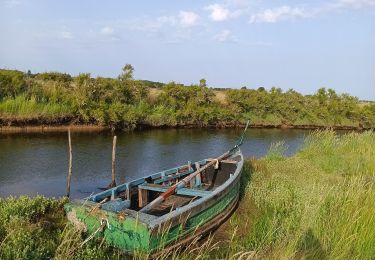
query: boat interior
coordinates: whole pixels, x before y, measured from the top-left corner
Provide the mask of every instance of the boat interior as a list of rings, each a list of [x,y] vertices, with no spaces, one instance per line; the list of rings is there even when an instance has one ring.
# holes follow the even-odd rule
[[[191,163],[178,167],[154,174],[148,177],[139,179],[126,183],[120,185],[97,194],[90,197],[89,200],[100,204],[100,207],[104,210],[116,212],[120,212],[124,210],[129,210],[138,211],[166,191],[175,184],[189,175],[192,174],[212,161],[217,161],[212,165],[194,177],[182,188],[178,189],[175,193],[168,197],[161,203],[150,210],[147,214],[155,216],[161,216],[186,205],[194,201],[209,195],[230,178],[235,172],[237,168],[237,163],[241,160],[241,156],[234,156],[219,162],[214,159],[206,159],[195,163]]]

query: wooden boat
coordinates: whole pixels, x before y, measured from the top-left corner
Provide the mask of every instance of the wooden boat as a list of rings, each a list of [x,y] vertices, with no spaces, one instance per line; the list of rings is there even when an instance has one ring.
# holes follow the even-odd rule
[[[203,236],[220,226],[235,210],[239,196],[240,177],[243,166],[244,159],[240,149],[246,128],[238,143],[231,149],[222,155],[214,159],[205,159],[160,172],[119,185],[115,187],[91,196],[83,200],[72,201],[64,206],[69,220],[79,228],[87,232],[92,237],[101,237],[109,244],[130,253],[139,252],[153,254],[165,250],[169,250],[190,242],[198,236]]]

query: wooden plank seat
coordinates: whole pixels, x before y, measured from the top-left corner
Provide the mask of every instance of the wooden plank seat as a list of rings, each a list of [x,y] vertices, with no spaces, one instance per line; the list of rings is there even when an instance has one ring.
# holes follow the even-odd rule
[[[213,192],[211,191],[201,190],[186,188],[182,188],[178,190],[177,189],[176,194],[179,195],[189,196],[196,197],[204,197],[209,195]],[[138,186],[139,189],[147,190],[152,191],[161,192],[165,192],[170,187],[168,186],[164,186],[156,184],[143,184]]]

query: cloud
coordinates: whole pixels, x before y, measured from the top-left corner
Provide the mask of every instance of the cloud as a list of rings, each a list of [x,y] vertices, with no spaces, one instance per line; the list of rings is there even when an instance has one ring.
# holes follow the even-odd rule
[[[174,27],[187,28],[195,26],[199,24],[200,16],[194,12],[186,11],[181,11],[176,15],[166,16],[162,16],[154,18],[147,17],[139,18],[135,20],[126,22],[126,27],[132,30],[145,31],[145,32],[156,33],[160,32],[164,27]]]
[[[18,6],[22,4],[22,2],[18,0],[5,0],[7,1],[3,1],[4,6],[8,8],[12,8]]]
[[[106,27],[101,28],[100,33],[106,35],[113,35],[114,33],[114,28],[109,26],[104,26]]]
[[[311,15],[306,12],[302,9],[295,7],[293,8],[289,6],[283,6],[271,9],[267,9],[252,15],[250,19],[249,23],[274,23],[282,21],[293,20],[301,18],[305,18],[311,16]]]
[[[178,16],[180,25],[183,27],[191,27],[197,25],[200,17],[195,13],[194,12],[180,11]]]
[[[74,38],[72,33],[69,31],[63,30],[65,31],[62,31],[58,33],[58,37],[62,39],[72,39]]]
[[[224,30],[214,36],[214,40],[221,42],[238,42],[238,41],[233,35],[231,31],[226,29],[227,30]]]
[[[209,14],[210,19],[216,22],[220,21],[224,21],[228,19],[230,17],[230,13],[229,9],[228,9],[222,5],[218,4],[213,4],[206,7],[204,8],[207,10],[211,11],[210,16]]]
[[[375,0],[338,0],[337,3],[337,7],[340,8],[347,8],[360,9],[370,7],[375,7]]]

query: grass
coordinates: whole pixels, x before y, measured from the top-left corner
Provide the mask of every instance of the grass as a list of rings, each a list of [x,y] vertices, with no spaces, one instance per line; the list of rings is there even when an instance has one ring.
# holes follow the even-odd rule
[[[236,212],[226,224],[220,238],[210,237],[202,241],[196,241],[184,249],[177,250],[158,258],[163,259],[167,257],[173,259],[257,259],[261,258],[274,259],[373,259],[375,255],[375,136],[375,132],[353,133],[338,136],[333,131],[323,131],[314,133],[307,137],[303,148],[293,157],[284,157],[285,147],[280,143],[272,145],[267,156],[260,160],[251,159],[246,162],[242,180],[240,205]],[[62,211],[63,200],[46,199],[42,197],[31,198],[21,197],[0,200],[0,259],[46,259],[50,258],[61,259],[118,259],[122,257],[121,252],[108,247],[100,241],[92,241],[80,247],[85,237],[77,234],[66,221]],[[136,254],[135,259],[144,259],[148,256]]]
[[[52,102],[42,103],[38,102],[35,98],[28,99],[24,96],[20,95],[14,99],[7,99],[1,102],[0,103],[0,116],[4,117],[28,118],[37,118],[41,117],[46,118],[57,119],[63,117],[72,115],[72,109],[69,105],[61,103],[56,103]]]

